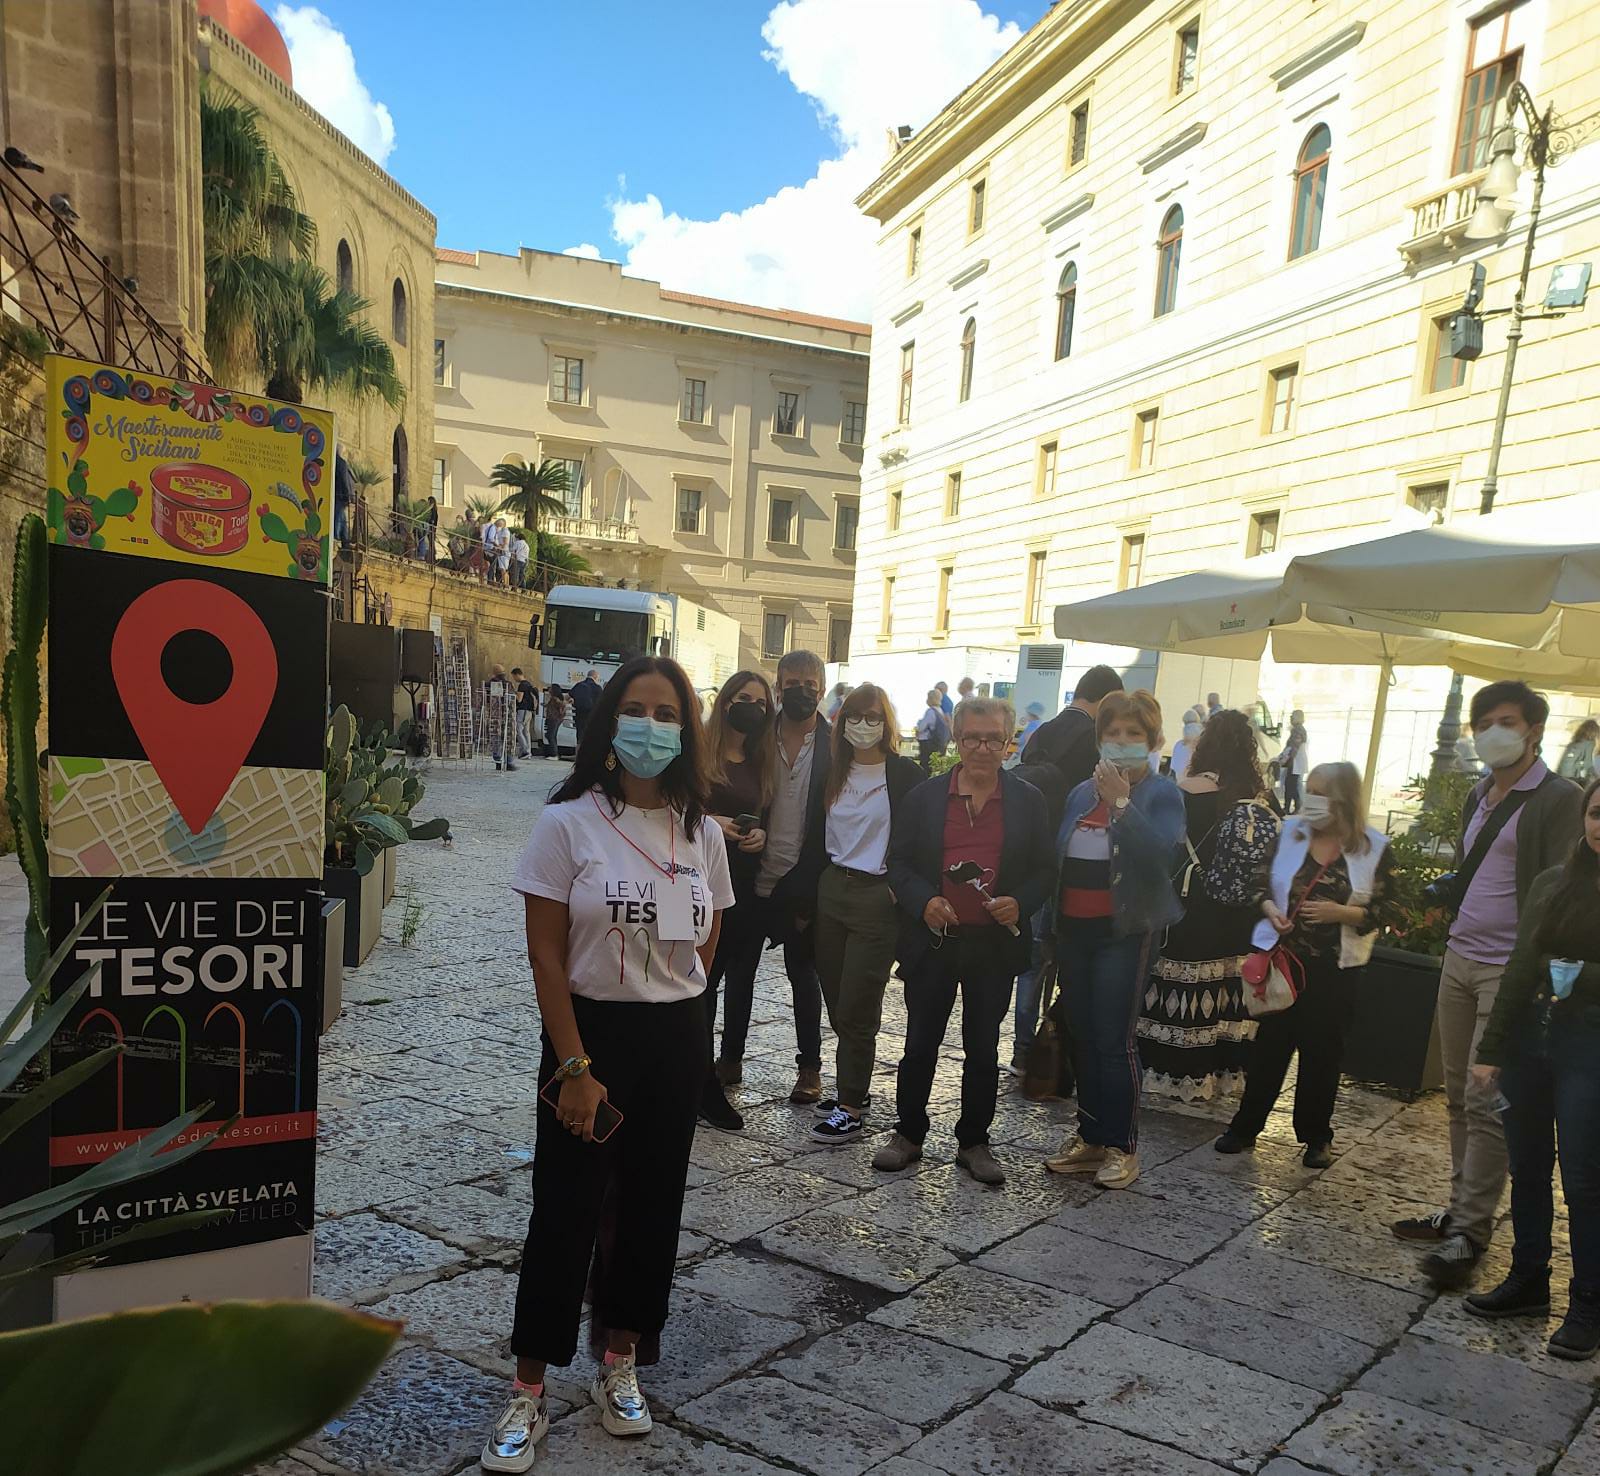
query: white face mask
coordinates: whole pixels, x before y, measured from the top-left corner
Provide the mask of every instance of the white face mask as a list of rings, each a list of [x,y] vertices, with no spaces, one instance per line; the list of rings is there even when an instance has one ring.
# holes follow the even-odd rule
[[[1514,765],[1520,761],[1526,752],[1527,733],[1503,726],[1495,726],[1475,735],[1474,741],[1478,757],[1492,769],[1501,769]]]
[[[1322,830],[1332,823],[1333,817],[1331,802],[1327,796],[1308,792],[1301,797],[1299,814],[1313,830]]]
[[[851,746],[858,750],[869,750],[878,746],[881,742],[884,730],[882,721],[856,718],[846,720],[844,727],[844,734]]]

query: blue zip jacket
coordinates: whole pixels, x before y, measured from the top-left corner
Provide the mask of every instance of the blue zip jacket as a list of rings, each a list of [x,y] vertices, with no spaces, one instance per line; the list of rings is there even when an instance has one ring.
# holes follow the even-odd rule
[[[1170,776],[1150,775],[1133,786],[1128,807],[1111,825],[1111,883],[1113,932],[1120,937],[1160,932],[1181,918],[1184,910],[1171,880],[1186,827],[1186,812],[1181,792]],[[1061,928],[1059,901],[1062,874],[1068,843],[1079,821],[1099,804],[1098,792],[1092,778],[1076,786],[1068,796],[1056,844],[1057,870],[1056,904],[1057,932]]]

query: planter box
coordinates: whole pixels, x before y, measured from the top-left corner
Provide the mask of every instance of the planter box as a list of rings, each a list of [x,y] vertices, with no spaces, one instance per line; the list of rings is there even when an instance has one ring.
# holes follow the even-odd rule
[[[333,868],[324,872],[324,890],[328,897],[342,900],[345,905],[344,914],[343,963],[346,968],[356,967],[370,954],[378,939],[382,914],[382,876],[380,867],[376,864],[364,879],[352,868]]]
[[[397,885],[397,859],[399,847],[391,846],[380,852],[380,863],[383,873],[382,896],[382,904],[385,908],[393,899]]]
[[[1347,1037],[1343,1073],[1358,1080],[1390,1086],[1410,1095],[1439,1088],[1443,1083],[1438,1036],[1434,1021],[1442,964],[1441,959],[1380,946],[1362,976]]]
[[[337,1019],[342,1010],[342,978],[344,963],[344,948],[346,905],[343,899],[330,897],[324,900],[322,907],[322,931],[323,1004],[321,1029],[324,1034]]]

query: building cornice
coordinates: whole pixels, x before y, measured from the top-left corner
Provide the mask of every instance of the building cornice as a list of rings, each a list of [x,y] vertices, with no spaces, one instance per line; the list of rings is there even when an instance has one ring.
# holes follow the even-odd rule
[[[1168,139],[1151,151],[1137,160],[1142,173],[1148,174],[1176,158],[1201,141],[1206,135],[1208,123],[1201,120]]]
[[[1041,226],[1047,234],[1053,232],[1073,219],[1087,212],[1093,206],[1095,195],[1087,192],[1072,200],[1062,207],[1041,219]]]
[[[919,298],[892,314],[890,320],[893,326],[899,327],[910,321],[923,311],[924,302]]]
[[[1285,90],[1320,67],[1358,44],[1365,35],[1366,21],[1356,21],[1320,41],[1287,63],[1269,74],[1279,90]]]
[[[980,277],[988,270],[990,263],[988,258],[982,258],[966,266],[949,278],[948,285],[953,290],[957,290]]]

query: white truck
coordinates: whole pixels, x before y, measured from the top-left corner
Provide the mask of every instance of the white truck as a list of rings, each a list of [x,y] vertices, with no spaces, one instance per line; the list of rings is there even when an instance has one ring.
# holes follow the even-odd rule
[[[738,670],[740,628],[736,620],[677,595],[640,590],[558,585],[548,594],[541,636],[541,687],[557,685],[567,692],[592,669],[602,687],[621,665],[641,655],[669,655],[684,667],[704,707],[728,677]],[[563,749],[576,747],[576,734],[569,716],[558,738]]]

